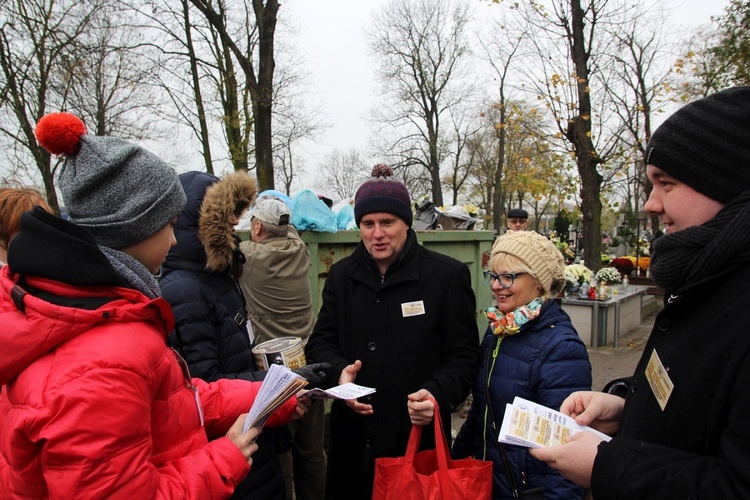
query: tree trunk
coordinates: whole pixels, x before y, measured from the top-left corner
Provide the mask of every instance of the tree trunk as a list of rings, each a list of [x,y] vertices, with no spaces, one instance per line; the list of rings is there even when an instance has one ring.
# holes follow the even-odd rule
[[[275,68],[274,53],[274,40],[279,4],[277,0],[268,0],[264,6],[263,0],[253,0],[252,4],[256,19],[259,41],[258,71],[257,78],[254,70],[252,58],[247,57],[229,35],[221,17],[206,0],[190,0],[206,17],[207,21],[216,29],[223,41],[231,50],[246,77],[249,86],[254,116],[254,127],[256,174],[260,190],[274,189],[272,132],[273,77]],[[235,169],[239,164],[235,163]]]
[[[585,45],[584,22],[584,13],[581,7],[581,0],[570,0],[572,17],[571,36],[571,57],[576,69],[578,104],[578,114],[569,122],[568,139],[574,144],[578,170],[581,180],[581,194],[583,219],[584,261],[586,266],[596,272],[601,266],[601,214],[602,206],[600,194],[602,177],[597,170],[600,159],[595,151],[591,135],[591,104],[589,84],[588,52]]]
[[[258,28],[259,36],[259,68],[256,100],[254,104],[255,118],[254,128],[255,142],[256,174],[260,190],[275,189],[273,161],[272,127],[273,77],[275,68],[274,53],[274,39],[279,3],[275,0],[268,0],[264,8],[262,0],[253,0]]]
[[[53,212],[61,216],[61,212],[56,192],[53,173],[51,167],[52,158],[50,153],[40,146],[33,146],[32,151],[38,168],[42,176],[47,202]]]
[[[204,160],[204,164],[208,173],[214,174],[208,128],[200,84],[197,60],[193,44],[191,30],[191,25],[187,0],[182,0],[183,13],[186,42],[190,64],[194,95],[199,123],[201,148]]]
[[[504,96],[501,90],[500,101],[500,123],[501,127],[497,130],[496,134],[498,141],[497,162],[494,179],[493,210],[493,222],[495,226],[495,233],[500,234],[503,227],[505,215],[504,206],[505,197],[503,192],[502,183],[504,168],[506,136],[507,132],[505,127],[507,114]]]

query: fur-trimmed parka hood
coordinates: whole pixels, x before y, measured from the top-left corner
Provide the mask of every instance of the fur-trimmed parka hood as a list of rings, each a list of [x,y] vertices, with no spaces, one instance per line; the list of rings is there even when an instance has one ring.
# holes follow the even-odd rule
[[[213,175],[203,172],[187,172],[179,176],[187,197],[187,202],[176,223],[175,230],[177,245],[171,249],[164,264],[165,270],[174,269],[215,272],[224,272],[231,268],[235,258],[235,253],[240,253],[235,242],[232,220],[238,217],[253,203],[258,191],[256,179],[242,171],[229,174],[220,179]]]
[[[236,172],[227,175],[218,182],[212,185],[207,190],[202,205],[199,221],[199,238],[207,254],[206,269],[212,272],[219,272],[224,270],[233,263],[233,253],[237,247],[234,237],[234,226],[238,221],[244,211],[248,209],[258,193],[257,181],[245,172]]]

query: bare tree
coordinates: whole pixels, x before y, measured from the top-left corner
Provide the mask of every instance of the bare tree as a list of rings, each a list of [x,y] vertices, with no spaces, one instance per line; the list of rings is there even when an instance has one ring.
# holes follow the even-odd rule
[[[507,115],[506,107],[508,99],[507,95],[511,87],[509,80],[513,68],[512,64],[517,53],[522,46],[526,35],[525,30],[514,33],[507,29],[504,19],[496,25],[490,43],[482,43],[485,52],[486,58],[493,70],[497,88],[497,99],[493,106],[497,113],[497,121],[494,125],[494,134],[497,140],[496,165],[494,169],[494,176],[489,184],[490,196],[492,203],[492,221],[497,232],[501,227],[505,218],[504,204],[505,194],[502,189],[502,181],[504,170]]]
[[[674,77],[670,63],[672,52],[665,39],[666,20],[663,12],[655,7],[645,12],[636,4],[628,18],[612,35],[616,42],[613,53],[609,55],[614,62],[614,78],[602,81],[626,134],[622,136],[625,168],[617,169],[618,174],[624,171],[626,178],[634,182],[632,189],[628,185],[629,196],[625,197],[627,212],[637,214],[650,193],[652,186],[646,175],[643,161],[646,147],[652,133],[652,122],[655,115],[664,110],[665,104],[669,103],[669,93]],[[658,218],[654,216],[652,220],[653,229],[658,229]],[[634,172],[630,175],[631,166]]]
[[[97,135],[110,135],[137,139],[152,138],[159,133],[153,129],[154,109],[159,106],[158,97],[154,95],[149,84],[150,76],[154,69],[149,59],[143,56],[150,46],[142,43],[142,35],[130,29],[129,12],[118,9],[116,5],[107,5],[94,15],[88,29],[77,38],[76,43],[78,49],[74,52],[66,52],[61,55],[61,79],[51,82],[51,88],[62,97],[68,108],[74,110],[89,127],[89,133]]]
[[[532,3],[519,9],[519,22],[528,22],[533,33],[528,39],[533,46],[532,57],[525,66],[530,83],[537,98],[543,101],[556,121],[559,132],[558,137],[566,142],[570,155],[575,158],[580,182],[580,203],[583,222],[583,246],[586,265],[595,270],[601,265],[601,215],[602,207],[601,190],[603,178],[600,168],[605,168],[607,158],[618,146],[619,123],[613,123],[611,106],[606,99],[601,82],[609,77],[605,54],[611,53],[607,46],[614,41],[606,32],[618,29],[617,22],[624,17],[618,4],[609,0],[553,0],[548,5],[552,8],[546,9],[539,3]]]
[[[261,191],[274,188],[272,117],[273,111],[273,92],[275,63],[274,54],[274,42],[279,4],[277,0],[256,0],[242,2],[240,13],[229,16],[226,10],[224,1],[198,0],[190,0],[217,33],[220,39],[237,63],[243,73],[248,86],[252,112],[254,138],[256,173]],[[229,24],[229,17],[246,21],[237,33],[233,33]],[[253,13],[254,24],[250,23],[250,13]],[[225,57],[226,64],[230,64],[230,59]]]
[[[290,195],[293,182],[300,179],[304,172],[302,156],[299,150],[305,141],[313,141],[324,128],[328,126],[321,118],[323,111],[321,104],[314,99],[314,89],[310,82],[312,81],[310,75],[300,70],[303,65],[299,56],[287,40],[284,45],[289,45],[286,58],[280,62],[274,87],[274,154],[276,179],[281,183],[286,194]]]
[[[0,103],[2,115],[0,122],[0,133],[19,158],[31,157],[40,174],[48,202],[52,209],[59,212],[59,207],[54,181],[54,173],[57,165],[46,150],[37,144],[34,134],[35,123],[50,110],[64,109],[65,101],[62,63],[66,56],[80,50],[77,42],[91,26],[93,18],[101,7],[97,0],[63,3],[52,0],[30,2],[23,0],[6,0],[3,4],[3,13],[0,28]]]
[[[371,169],[365,161],[361,152],[355,148],[345,151],[336,149],[327,154],[317,169],[319,176],[314,183],[315,189],[324,192],[329,192],[341,199],[352,199],[359,186],[369,177]]]
[[[447,152],[441,148],[443,133],[440,122],[468,93],[462,86],[464,74],[464,62],[469,53],[466,32],[469,19],[468,5],[463,2],[450,2],[442,0],[392,0],[374,16],[373,25],[368,31],[371,46],[380,61],[377,71],[387,105],[379,105],[373,112],[373,122],[380,125],[379,133],[385,138],[386,145],[380,153],[394,159],[394,168],[417,166],[428,172],[433,203],[443,205],[440,168]]]
[[[480,130],[481,124],[469,113],[463,114],[451,114],[452,135],[448,135],[446,148],[449,152],[447,156],[450,160],[449,167],[449,175],[445,176],[443,182],[450,190],[452,205],[457,205],[460,193],[469,176],[476,157],[476,151],[469,147],[472,140]]]
[[[212,3],[207,16],[204,5],[199,11],[192,0],[181,0],[182,4],[179,9],[169,0],[146,0],[141,10],[145,26],[155,25],[162,35],[158,39],[161,43],[157,85],[172,101],[175,109],[163,116],[177,125],[186,126],[199,141],[207,172],[219,167],[211,163],[229,161],[234,170],[255,170],[260,179],[262,174],[250,157],[256,152],[255,138],[258,130],[253,101],[260,86],[247,66],[257,60],[260,48],[260,32],[253,15],[249,15],[250,3],[243,0],[235,2],[221,1]],[[324,125],[318,118],[322,114],[311,98],[310,80],[299,68],[304,66],[289,36],[296,30],[288,20],[283,26],[288,39],[275,43],[283,57],[275,61],[272,79],[273,126],[272,143],[275,182],[281,183],[284,191],[289,192],[293,181],[300,179],[302,158],[298,150],[303,140],[312,140]]]
[[[198,124],[194,129],[201,145],[202,152],[205,166],[208,173],[214,173],[209,135],[208,123],[201,84],[199,65],[196,49],[193,43],[192,31],[193,31],[188,0],[180,0],[180,4],[182,11],[183,28],[186,53],[189,64],[192,88],[195,105],[195,112]]]
[[[217,72],[218,64],[214,62],[216,52],[209,48],[217,38],[200,14],[196,16],[189,0],[170,1],[166,0],[143,0],[139,2],[130,0],[129,5],[141,18],[133,27],[133,31],[140,33],[152,33],[153,57],[152,64],[155,69],[151,74],[151,86],[163,96],[172,105],[154,111],[164,123],[168,123],[175,132],[184,126],[196,139],[206,172],[214,173],[214,158],[213,145],[219,142],[213,139],[214,119],[222,114],[218,99],[212,98],[219,93],[215,86],[217,79],[210,76]],[[190,153],[183,147],[180,151],[180,155],[186,156]]]
[[[318,120],[319,113],[318,109],[311,109],[306,107],[305,103],[300,102],[295,99],[286,98],[281,105],[277,106],[274,113],[278,124],[275,128],[274,141],[275,174],[283,186],[284,191],[287,195],[291,195],[292,185],[304,172],[303,161],[298,150],[298,144],[304,140],[313,140],[317,134],[321,131],[324,124]]]

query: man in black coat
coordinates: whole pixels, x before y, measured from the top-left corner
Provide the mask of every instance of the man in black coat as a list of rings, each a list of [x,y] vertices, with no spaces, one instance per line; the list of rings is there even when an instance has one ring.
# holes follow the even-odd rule
[[[653,189],[644,208],[648,213],[658,216],[666,232],[653,243],[651,269],[654,282],[665,289],[665,308],[660,312],[633,377],[627,381],[626,398],[610,394],[586,392],[573,393],[563,404],[560,411],[575,416],[577,422],[616,435],[607,443],[586,432],[576,434],[568,444],[530,452],[582,486],[591,487],[594,499],[653,499],[750,498],[750,334],[750,316],[744,312],[750,298],[750,86],[726,89],[682,107],[657,129],[647,146],[645,162]]]
[[[306,358],[310,363],[327,362],[331,365],[327,385],[332,386],[349,382],[375,388],[377,392],[360,400],[334,401],[332,411],[326,498],[371,498],[375,457],[403,456],[412,425],[426,425],[433,421],[434,404],[426,399],[434,396],[440,407],[443,422],[450,422],[450,413],[468,396],[479,362],[479,337],[475,319],[476,305],[468,266],[456,260],[421,247],[411,226],[413,218],[409,193],[402,183],[392,180],[390,167],[379,165],[373,169],[373,178],[362,185],[355,196],[355,218],[363,239],[353,253],[332,266],[324,286],[323,302],[314,331],[306,347]],[[422,432],[423,447],[434,447],[430,432]],[[444,430],[450,443],[450,428]]]

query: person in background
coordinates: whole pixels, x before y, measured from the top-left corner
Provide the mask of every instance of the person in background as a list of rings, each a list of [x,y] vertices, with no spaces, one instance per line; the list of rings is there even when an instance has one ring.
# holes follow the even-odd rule
[[[0,317],[4,347],[0,351],[0,477],[1,496],[13,498],[197,498],[226,498],[249,472],[260,429],[242,430],[246,412],[253,402],[261,384],[236,379],[210,384],[192,377],[178,352],[168,347],[165,338],[175,325],[171,309],[161,296],[155,276],[174,242],[173,224],[185,203],[185,194],[173,169],[147,150],[118,138],[88,135],[82,120],[66,112],[43,116],[35,130],[39,143],[52,154],[66,156],[56,180],[70,217],[67,221],[37,207],[21,216],[20,230],[8,248],[8,264],[0,272]],[[265,425],[288,421],[297,404],[295,396],[276,412]]]
[[[508,231],[494,242],[485,276],[497,306],[489,309],[490,325],[482,342],[483,358],[473,391],[472,405],[453,446],[453,453],[456,458],[474,457],[494,462],[493,498],[515,498],[526,490],[540,490],[544,498],[574,499],[583,498],[585,491],[561,476],[558,472],[530,456],[527,448],[498,443],[498,432],[502,424],[506,406],[518,396],[556,410],[572,391],[591,389],[592,374],[586,347],[579,337],[569,317],[554,298],[565,284],[563,256],[551,241],[532,231]]]
[[[37,206],[49,212],[51,211],[46,201],[40,192],[34,188],[24,187],[17,188],[13,187],[2,187],[0,190],[0,266],[4,265],[7,260],[7,252],[11,239],[19,232],[21,215]]]
[[[404,184],[392,179],[393,170],[385,165],[375,165],[371,178],[360,187],[355,196],[355,219],[360,229],[362,240],[351,255],[332,265],[322,293],[322,305],[314,330],[305,349],[308,362],[328,362],[332,367],[326,383],[328,387],[350,382],[377,389],[375,393],[359,400],[333,401],[330,418],[330,440],[326,498],[346,499],[371,497],[375,457],[403,456],[412,426],[432,423],[435,405],[426,399],[433,396],[440,406],[442,421],[449,422],[450,415],[466,398],[475,376],[480,354],[475,314],[476,304],[468,265],[425,248],[419,244],[411,226],[413,218],[410,196]],[[424,447],[435,447],[429,431],[421,436]],[[445,426],[446,437],[450,443],[450,426]]]
[[[277,198],[260,196],[251,210],[250,240],[241,242],[240,247],[245,257],[247,271],[242,274],[240,285],[247,302],[248,314],[257,343],[284,337],[298,338],[305,346],[315,324],[309,278],[310,253],[296,230],[289,222],[291,214],[286,204]],[[323,499],[325,491],[326,457],[324,448],[325,420],[325,407],[323,399],[312,401],[304,419],[289,423],[293,438],[292,451],[280,456],[286,477],[288,497],[303,500]]]
[[[159,282],[163,296],[173,308],[176,328],[169,336],[168,343],[182,353],[193,375],[210,382],[226,379],[263,380],[266,371],[257,369],[252,352],[252,330],[247,320],[244,299],[236,281],[242,273],[244,258],[238,247],[239,239],[233,228],[255,198],[257,191],[257,181],[245,172],[234,172],[220,179],[212,174],[192,171],[180,174],[179,180],[187,196],[187,203],[174,224],[177,243],[167,255]],[[233,498],[286,499],[282,470],[277,457],[291,443],[286,426],[273,429],[267,429],[258,439],[258,450],[254,456],[254,466],[247,478],[235,491]]]
[[[508,211],[506,225],[508,230],[517,231],[526,231],[528,223],[528,213],[525,209],[516,208]]]
[[[562,404],[561,411],[614,437],[607,443],[588,431],[575,434],[568,444],[531,452],[562,472],[566,477],[591,490],[595,499],[713,499],[750,498],[750,428],[746,422],[750,407],[750,316],[742,312],[750,300],[750,153],[750,87],[734,87],[687,104],[668,118],[653,134],[644,154],[647,174],[653,188],[644,209],[665,227],[665,234],[654,240],[650,269],[655,283],[666,290],[664,308],[660,311],[632,378],[626,379],[627,394],[624,398],[613,394],[577,391]]]

